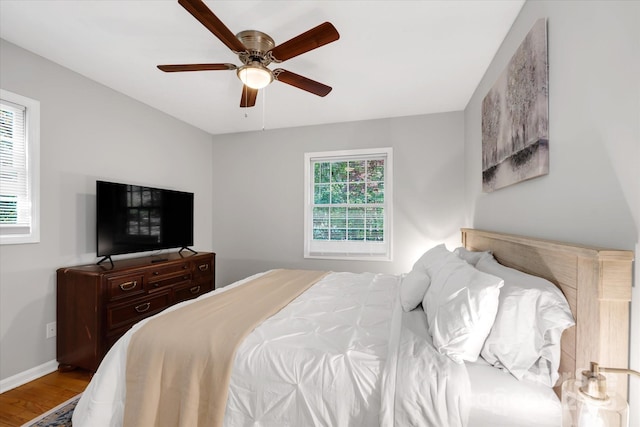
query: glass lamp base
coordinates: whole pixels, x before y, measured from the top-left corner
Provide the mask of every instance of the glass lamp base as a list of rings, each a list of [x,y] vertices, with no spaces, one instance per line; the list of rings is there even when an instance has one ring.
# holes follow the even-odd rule
[[[628,427],[628,403],[618,395],[614,393],[610,393],[606,400],[594,399],[580,391],[581,381],[573,379],[564,382],[562,386],[562,393],[563,427]]]

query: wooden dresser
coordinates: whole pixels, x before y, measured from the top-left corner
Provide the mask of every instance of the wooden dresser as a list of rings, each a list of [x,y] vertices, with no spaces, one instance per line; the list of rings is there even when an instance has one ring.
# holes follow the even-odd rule
[[[79,367],[94,372],[109,349],[133,324],[179,302],[194,298],[215,288],[215,253],[181,254],[175,253],[119,260],[112,264],[88,265],[57,269],[57,358],[61,372]]]

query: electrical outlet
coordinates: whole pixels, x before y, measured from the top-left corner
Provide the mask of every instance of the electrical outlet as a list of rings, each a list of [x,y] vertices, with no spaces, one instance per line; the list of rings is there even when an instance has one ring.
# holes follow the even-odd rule
[[[56,322],[46,323],[46,338],[51,338],[56,336],[57,332],[57,326]]]

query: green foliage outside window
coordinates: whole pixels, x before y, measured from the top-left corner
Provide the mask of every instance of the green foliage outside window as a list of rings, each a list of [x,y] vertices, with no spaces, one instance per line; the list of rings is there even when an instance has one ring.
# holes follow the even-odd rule
[[[384,175],[385,169],[384,160],[380,159],[370,160],[314,162],[314,177],[313,236],[313,240],[342,241],[384,241]]]
[[[0,223],[7,224],[15,224],[17,221],[17,197],[11,196],[0,196]]]

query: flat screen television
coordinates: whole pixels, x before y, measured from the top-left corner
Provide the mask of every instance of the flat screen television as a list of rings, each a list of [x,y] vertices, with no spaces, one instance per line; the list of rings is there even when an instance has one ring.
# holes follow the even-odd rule
[[[143,186],[102,181],[98,180],[96,184],[96,203],[97,257],[104,257],[99,263],[114,255],[174,248],[187,248],[193,245],[193,207],[194,197],[193,193]]]

